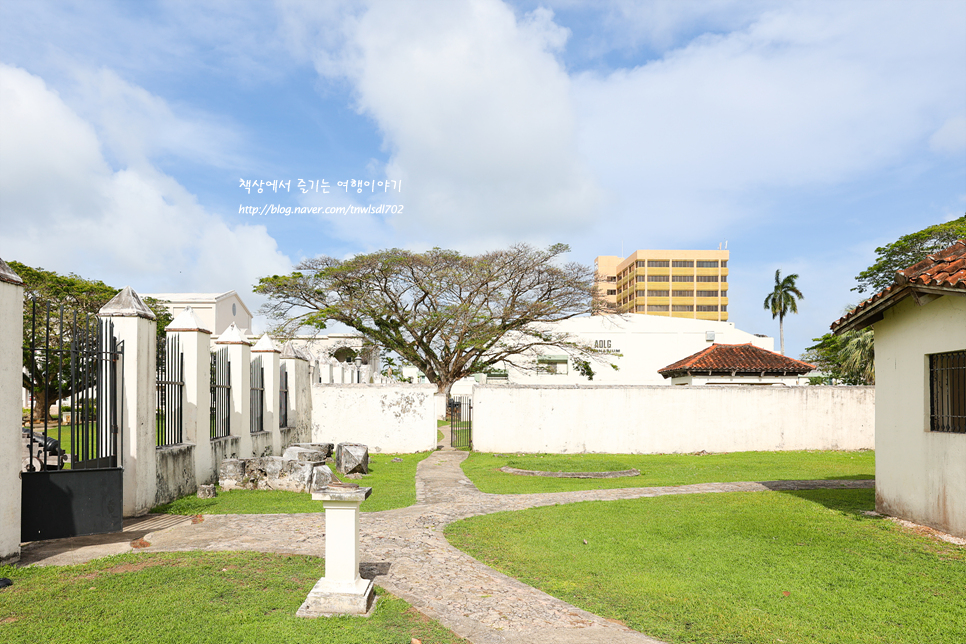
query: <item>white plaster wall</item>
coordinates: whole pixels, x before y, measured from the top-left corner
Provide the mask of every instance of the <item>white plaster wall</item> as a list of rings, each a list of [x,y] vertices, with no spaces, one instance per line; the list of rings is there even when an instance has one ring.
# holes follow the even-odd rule
[[[312,386],[312,442],[355,442],[367,445],[371,452],[396,453],[411,453],[434,450],[437,444],[435,402],[436,387],[432,385],[377,385],[373,384]]]
[[[929,409],[928,354],[966,349],[966,296],[946,295],[920,307],[909,297],[885,312],[884,319],[874,325],[876,357],[876,384],[878,403],[876,411],[876,491],[877,509],[881,512],[931,526],[961,536],[966,536],[966,435],[929,432]]]
[[[761,337],[735,328],[734,323],[648,315],[631,314],[627,315],[588,316],[571,319],[546,327],[555,332],[565,332],[575,340],[593,346],[598,342],[603,347],[601,357],[606,358],[605,362],[590,362],[595,374],[592,382],[574,371],[572,361],[568,365],[568,374],[550,374],[508,369],[508,376],[511,383],[560,385],[567,384],[671,385],[671,380],[662,378],[658,370],[711,346],[712,342],[706,340],[708,331],[714,333],[714,344],[750,344],[769,350],[774,350],[774,338],[765,336]],[[562,355],[564,351],[548,348],[544,353],[552,355]],[[613,369],[610,364],[616,365],[618,370]]]
[[[603,453],[667,453],[753,451],[820,449],[872,449],[874,442],[874,387],[760,387],[726,386],[702,387],[610,386],[581,385],[577,386],[510,385],[477,387],[474,392],[473,448],[484,452]]]
[[[20,553],[21,505],[21,484],[19,477],[21,466],[21,411],[22,327],[23,287],[0,281],[0,563],[13,562],[19,559]]]

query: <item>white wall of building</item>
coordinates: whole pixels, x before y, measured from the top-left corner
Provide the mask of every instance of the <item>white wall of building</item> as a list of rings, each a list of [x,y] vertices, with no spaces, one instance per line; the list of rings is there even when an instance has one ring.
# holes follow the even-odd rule
[[[669,453],[836,449],[844,450],[871,449],[874,445],[875,390],[871,387],[770,387],[718,386],[708,387],[499,385],[477,387],[474,391],[473,448],[485,452],[589,453]]]
[[[931,526],[961,536],[966,536],[966,434],[929,432],[929,387],[928,354],[966,349],[966,296],[945,295],[920,307],[910,296],[884,312],[884,319],[874,324],[876,381],[878,404],[876,410],[876,508],[881,512]]]
[[[395,453],[411,453],[434,450],[437,444],[436,408],[434,398],[436,387],[432,385],[364,385],[315,384],[312,388],[312,442],[354,442],[368,445],[370,452]]]
[[[252,334],[252,314],[235,290],[222,293],[160,293],[144,294],[143,297],[150,297],[167,303],[166,307],[173,317],[176,317],[189,305],[210,332],[216,337],[221,335],[233,323],[244,334]]]
[[[508,368],[510,383],[561,385],[566,384],[591,384],[670,385],[670,380],[663,379],[658,370],[715,344],[751,344],[769,350],[774,350],[774,338],[759,336],[736,329],[733,323],[646,315],[626,315],[589,316],[570,319],[553,325],[553,330],[570,334],[574,340],[598,348],[606,362],[590,362],[595,374],[593,381],[589,381],[574,370],[570,360],[566,374],[534,373]],[[548,349],[543,352],[550,355],[563,354],[561,349]],[[618,370],[613,369],[610,364],[616,365]]]

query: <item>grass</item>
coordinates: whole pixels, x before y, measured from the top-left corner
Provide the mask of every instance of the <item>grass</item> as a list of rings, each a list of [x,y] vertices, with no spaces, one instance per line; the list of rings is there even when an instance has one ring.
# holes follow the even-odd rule
[[[193,495],[186,496],[169,503],[155,507],[152,512],[184,515],[207,514],[278,514],[322,512],[321,502],[312,500],[310,494],[283,491],[261,490],[219,490],[218,496],[212,499],[200,499]],[[370,473],[361,479],[350,481],[373,489],[371,496],[361,505],[361,512],[372,512],[407,507],[415,503],[415,473],[418,463],[429,456],[430,452],[413,454],[370,454],[369,463]],[[393,458],[401,458],[402,462],[393,462]]]
[[[868,644],[901,643],[960,644],[966,640],[966,548],[942,543],[901,528],[886,519],[863,515],[874,507],[873,490],[822,490],[787,493],[737,493],[663,497],[625,501],[582,503],[476,517],[446,527],[449,542],[504,573],[591,612],[619,621],[645,634],[670,642]]]
[[[285,556],[255,553],[120,554],[79,566],[59,567],[0,567],[0,577],[10,577],[15,585],[0,591],[0,641],[7,643],[47,642],[100,643],[129,642],[239,644],[329,642],[342,644],[385,643],[409,644],[412,638],[439,643],[466,642],[438,624],[419,614],[403,600],[381,592],[372,618],[347,617],[303,619],[294,614],[324,570],[324,560],[306,556]]]
[[[712,482],[823,479],[874,479],[874,450],[858,451],[815,451],[743,452],[712,454],[668,454],[646,455],[590,454],[559,455],[539,454],[499,454],[472,452],[462,465],[463,471],[482,492],[508,494],[677,485]],[[541,471],[607,471],[639,469],[641,476],[610,479],[561,479],[507,474],[499,471],[502,466]]]

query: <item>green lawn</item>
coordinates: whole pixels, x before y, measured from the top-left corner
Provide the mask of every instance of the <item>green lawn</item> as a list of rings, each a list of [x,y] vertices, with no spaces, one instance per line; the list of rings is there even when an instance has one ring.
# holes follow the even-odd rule
[[[0,577],[10,577],[15,585],[0,591],[0,642],[9,643],[64,642],[97,644],[123,642],[242,644],[303,644],[309,642],[329,642],[343,644],[409,644],[412,638],[439,643],[466,642],[451,632],[420,614],[402,600],[381,592],[372,618],[347,617],[303,619],[294,614],[324,570],[324,560],[306,556],[285,556],[256,553],[168,553],[162,554],[128,554],[101,559],[81,566],[57,567],[0,567]]]
[[[184,515],[205,514],[270,514],[323,512],[321,502],[312,500],[309,493],[263,490],[221,490],[215,499],[200,499],[193,495],[185,496],[170,503],[155,507],[152,512]],[[413,454],[369,454],[369,474],[358,480],[345,480],[373,489],[372,494],[361,506],[362,512],[372,512],[407,507],[415,503],[415,473],[418,463],[429,456],[432,452]],[[400,458],[403,462],[393,462],[393,458]]]
[[[862,514],[875,506],[873,490],[823,490],[788,493],[741,493],[671,496],[624,501],[580,503],[476,517],[446,527],[449,542],[498,570],[589,611],[622,622],[636,630],[669,642],[734,643],[894,644],[898,643],[961,644],[966,638],[966,548],[938,542],[903,529],[887,520]]]
[[[472,452],[462,465],[463,471],[482,492],[504,494],[677,485],[712,482],[818,479],[874,479],[874,450],[858,451],[817,451],[741,452],[717,454],[669,454],[645,455],[594,454],[553,455],[545,454],[499,454]],[[607,471],[639,469],[641,476],[611,479],[562,479],[505,474],[498,469],[503,466],[540,471]]]

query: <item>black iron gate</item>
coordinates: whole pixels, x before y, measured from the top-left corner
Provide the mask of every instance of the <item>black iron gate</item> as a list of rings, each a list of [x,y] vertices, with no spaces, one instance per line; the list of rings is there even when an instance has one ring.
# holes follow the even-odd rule
[[[113,322],[49,306],[30,301],[26,309],[23,384],[29,395],[29,413],[23,427],[22,507],[21,540],[29,541],[121,531],[123,518],[122,471],[118,457],[120,453],[118,364],[123,348],[114,335]]]
[[[447,419],[450,425],[451,439],[451,447],[458,449],[472,450],[472,414],[473,410],[472,395],[448,395],[447,400]]]

